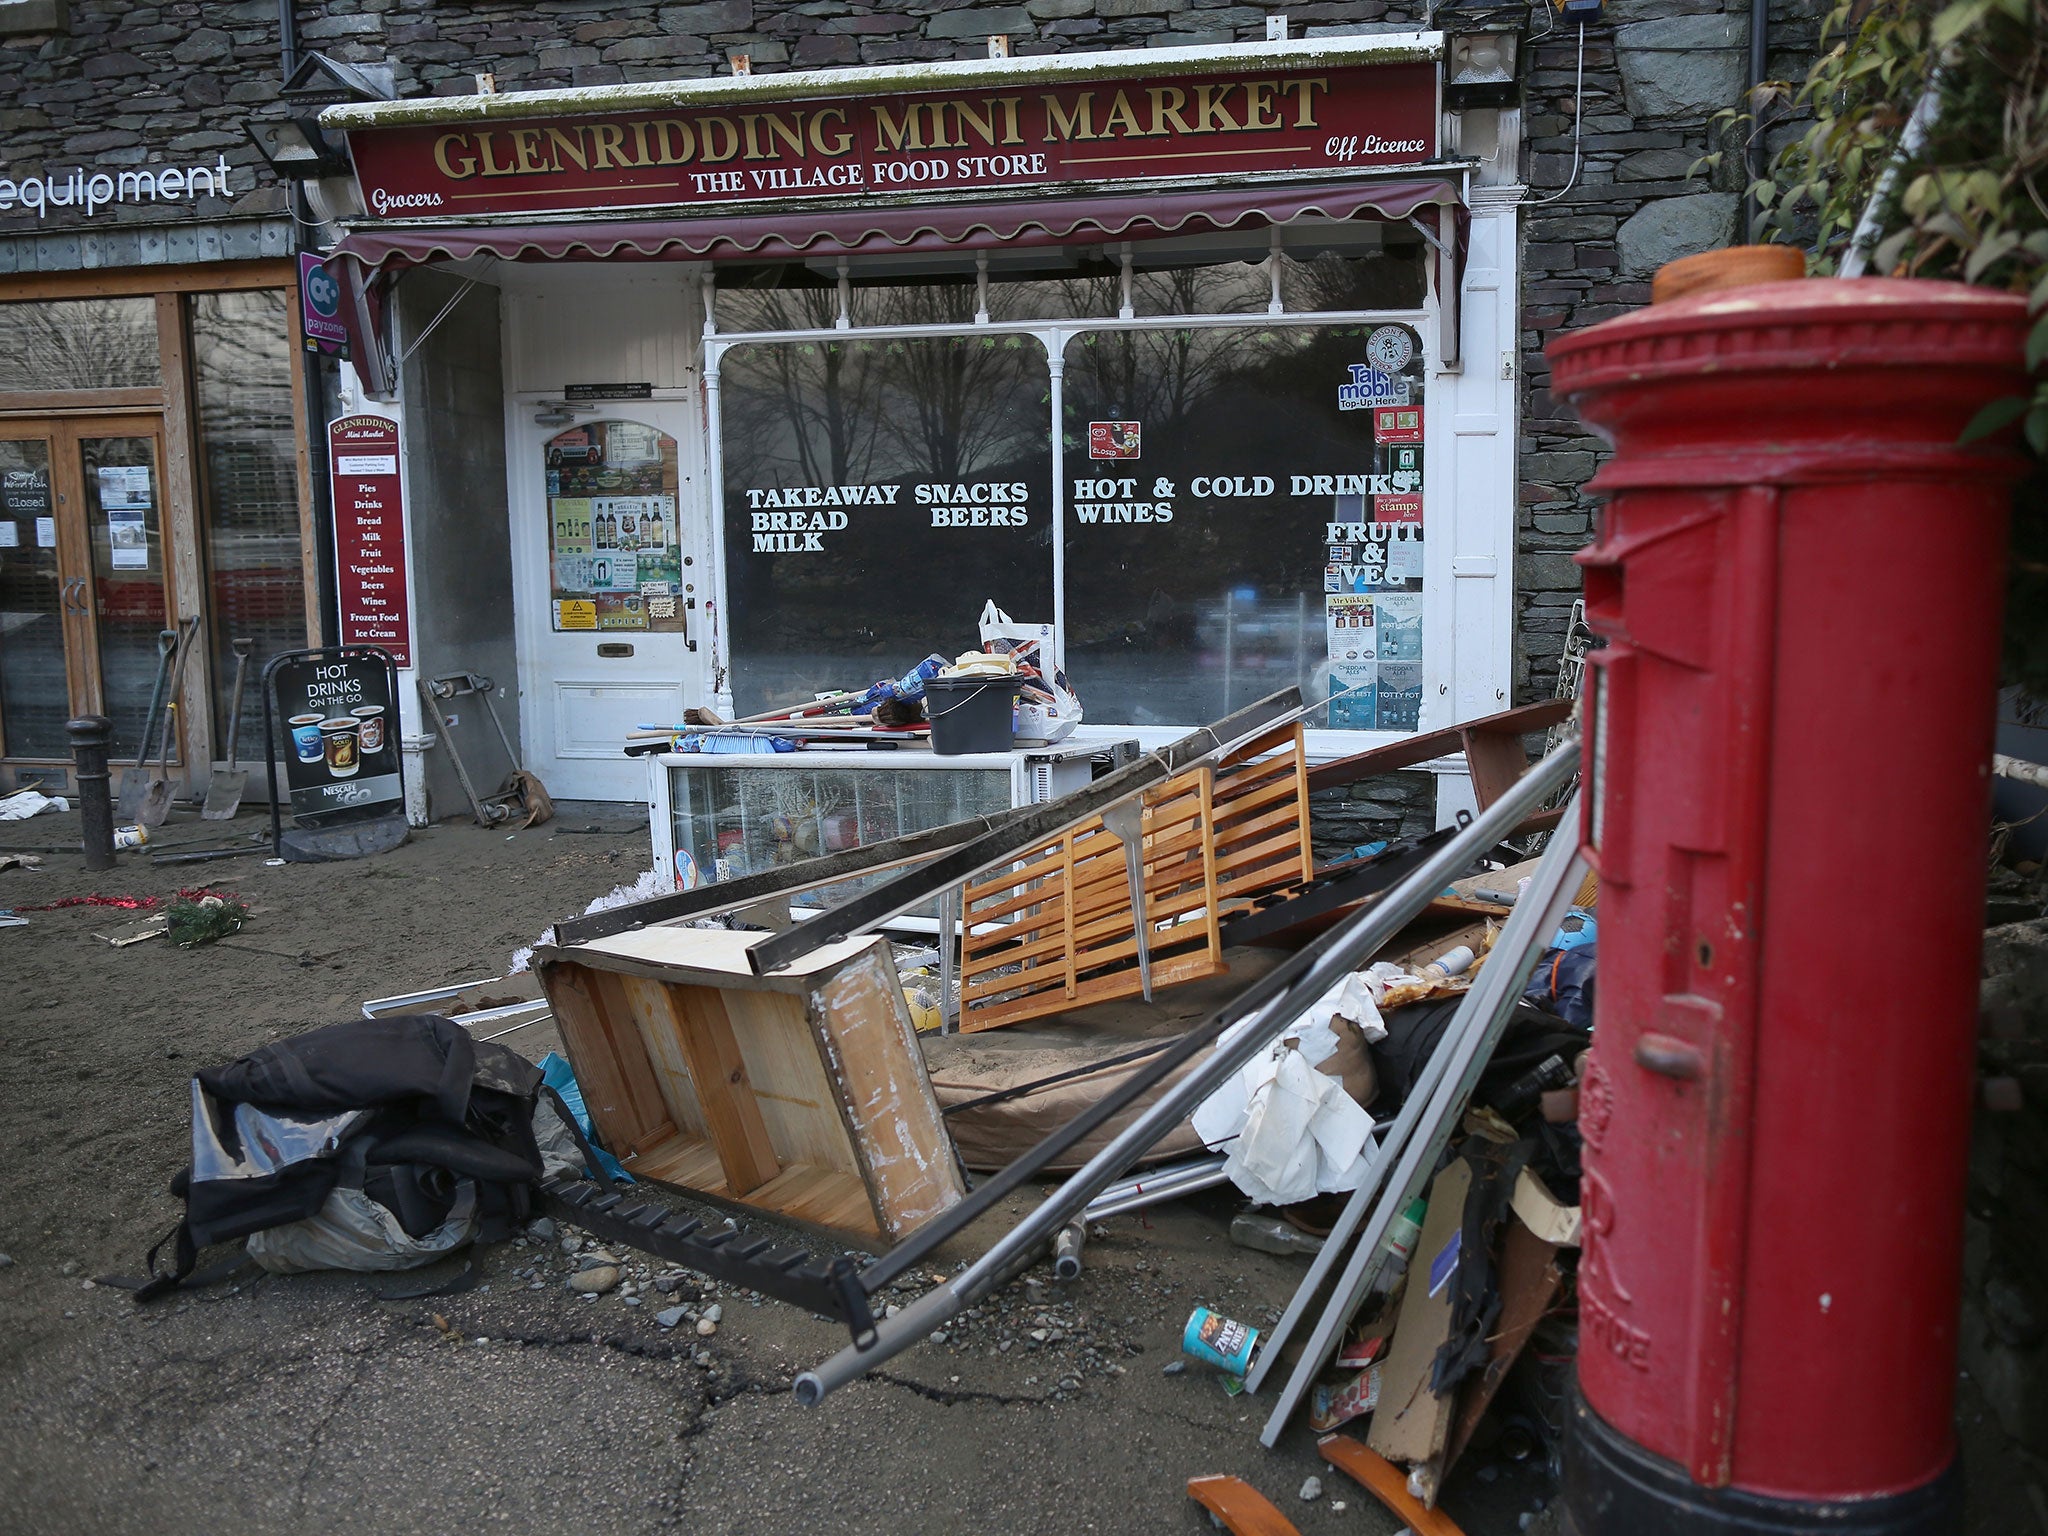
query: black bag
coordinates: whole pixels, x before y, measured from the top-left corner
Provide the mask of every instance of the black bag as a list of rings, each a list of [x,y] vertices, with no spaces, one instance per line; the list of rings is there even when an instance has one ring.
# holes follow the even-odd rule
[[[532,1123],[541,1070],[502,1045],[474,1041],[457,1023],[437,1015],[407,1015],[339,1024],[267,1046],[223,1067],[204,1070],[193,1078],[192,1163],[172,1180],[171,1192],[187,1206],[177,1230],[149,1251],[150,1279],[135,1291],[140,1302],[172,1290],[190,1274],[200,1248],[311,1217],[339,1185],[358,1187],[390,1211],[409,1237],[421,1238],[444,1222],[466,1184],[477,1190],[478,1241],[499,1241],[527,1218],[543,1171]],[[172,1269],[159,1272],[157,1254],[172,1239],[177,1248]]]

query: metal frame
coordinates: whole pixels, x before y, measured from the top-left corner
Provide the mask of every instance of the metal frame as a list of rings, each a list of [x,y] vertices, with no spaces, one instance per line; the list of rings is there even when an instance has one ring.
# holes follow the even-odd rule
[[[1580,749],[1574,741],[1561,746],[1376,904],[1349,917],[1215,1012],[1150,1064],[863,1271],[859,1281],[871,1293],[905,1271],[986,1211],[1237,1023],[1247,1025],[1166,1091],[1084,1166],[963,1272],[875,1325],[872,1341],[861,1340],[796,1379],[797,1401],[810,1405],[908,1348],[993,1290],[1017,1263],[1042,1249],[1062,1227],[1103,1193],[1136,1159],[1294,1022],[1302,1006],[1358,967],[1427,906],[1437,893],[1576,770]]]
[[[856,1338],[873,1332],[867,1292],[858,1285],[854,1261],[843,1254],[820,1259],[809,1248],[744,1233],[732,1225],[707,1227],[703,1218],[680,1214],[652,1201],[625,1203],[626,1195],[589,1180],[565,1177],[542,1186],[542,1205],[551,1215],[584,1228],[604,1240],[626,1244],[722,1281],[752,1289],[846,1323]]]
[[[993,816],[973,818],[683,892],[654,897],[581,917],[565,919],[554,925],[557,944],[579,944],[659,923],[683,921],[738,911],[772,897],[836,883],[849,878],[923,860],[1006,827],[1037,807],[1026,805]]]
[[[1282,1346],[1321,1289],[1369,1204],[1373,1211],[1260,1436],[1271,1447],[1323,1366],[1384,1263],[1383,1243],[1395,1217],[1425,1186],[1521,995],[1540,949],[1562,919],[1584,873],[1579,844],[1579,802],[1575,797],[1568,805],[1525,895],[1519,902],[1389,1132],[1380,1140],[1365,1182],[1353,1193],[1245,1382],[1255,1392],[1281,1358]],[[1544,760],[1546,765],[1577,751],[1575,742]]]

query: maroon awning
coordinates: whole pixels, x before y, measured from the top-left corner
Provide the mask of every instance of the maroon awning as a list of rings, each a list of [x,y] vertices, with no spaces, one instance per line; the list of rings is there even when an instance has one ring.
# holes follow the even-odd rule
[[[1446,176],[1426,179],[1209,188],[1182,193],[1158,191],[997,203],[940,203],[629,220],[616,219],[452,227],[359,227],[344,238],[337,251],[372,270],[491,254],[505,260],[768,260],[852,254],[1036,246],[1150,238],[1288,221],[1311,213],[1344,220],[1367,214],[1401,221],[1423,208],[1456,208],[1462,201],[1459,182]]]

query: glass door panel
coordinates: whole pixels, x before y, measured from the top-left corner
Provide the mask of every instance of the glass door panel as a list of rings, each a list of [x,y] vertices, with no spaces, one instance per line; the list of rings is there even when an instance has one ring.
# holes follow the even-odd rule
[[[70,755],[65,723],[71,714],[64,628],[64,583],[59,571],[51,444],[45,437],[0,440],[0,747],[9,757],[62,759]]]
[[[154,435],[79,436],[80,487],[86,534],[90,544],[92,604],[102,711],[114,721],[112,754],[117,761],[148,745],[153,756],[156,742],[143,743],[142,735],[159,665],[158,634],[170,625],[165,589],[166,567],[160,522],[161,502],[157,447]]]

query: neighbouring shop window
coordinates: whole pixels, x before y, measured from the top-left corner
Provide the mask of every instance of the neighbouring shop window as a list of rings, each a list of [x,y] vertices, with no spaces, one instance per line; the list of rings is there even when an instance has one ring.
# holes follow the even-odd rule
[[[157,741],[144,741],[154,677],[159,663],[157,638],[168,622],[165,516],[156,435],[118,433],[78,438],[80,482],[92,570],[93,628],[105,713],[113,722],[111,753],[117,759],[142,748],[157,749]]]
[[[161,387],[162,377],[153,298],[139,297],[0,303],[0,392],[14,392]]]
[[[6,752],[16,757],[65,758],[71,749],[65,726],[70,716],[50,448],[44,439],[0,439],[0,728]]]
[[[1064,355],[1066,661],[1092,719],[1138,725],[1207,721],[1291,683],[1313,698],[1332,692],[1331,728],[1415,730],[1422,690],[1422,362],[1416,334],[1403,324],[1356,324],[1103,329],[1071,337]]]
[[[1050,372],[1044,346],[1032,336],[971,334],[930,338],[818,339],[736,344],[721,360],[721,443],[732,692],[742,713],[801,700],[828,686],[856,686],[902,671],[932,651],[957,652],[976,643],[978,611],[989,598],[1021,620],[1052,613]],[[949,284],[919,304],[937,311],[958,304],[958,288]],[[899,287],[890,302],[901,312],[913,303]]]
[[[628,419],[606,419],[568,428],[543,444],[550,528],[553,591],[552,624],[557,631],[623,630],[682,633],[688,624],[682,605],[682,540],[677,516],[680,470],[677,440],[653,426]]]
[[[212,604],[211,641],[214,651],[216,753],[224,757],[235,682],[234,640],[253,640],[238,739],[240,761],[260,760],[264,750],[258,682],[269,658],[308,643],[303,549],[291,378],[292,357],[283,289],[194,295],[189,302],[195,411],[200,444],[202,522]]]

